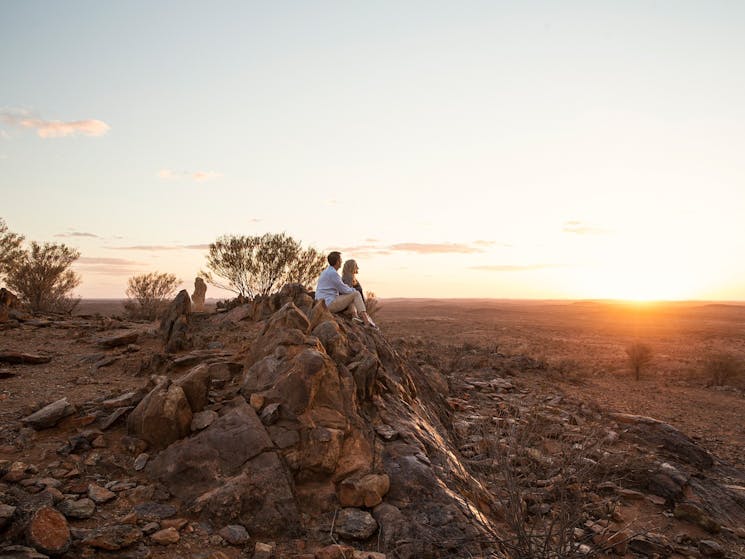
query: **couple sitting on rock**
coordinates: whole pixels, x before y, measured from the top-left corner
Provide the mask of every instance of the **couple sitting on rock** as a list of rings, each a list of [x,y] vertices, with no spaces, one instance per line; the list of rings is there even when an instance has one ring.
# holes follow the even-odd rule
[[[361,287],[355,278],[358,268],[355,260],[348,260],[344,266],[344,278],[339,276],[338,271],[341,266],[342,261],[340,252],[334,251],[329,253],[327,259],[330,265],[320,274],[315,295],[315,300],[324,300],[329,310],[334,313],[350,310],[354,321],[378,328],[367,312]]]

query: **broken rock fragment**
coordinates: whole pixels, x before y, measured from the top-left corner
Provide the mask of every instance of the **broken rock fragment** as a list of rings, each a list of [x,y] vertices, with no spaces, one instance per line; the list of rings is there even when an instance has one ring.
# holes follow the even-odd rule
[[[53,427],[64,418],[75,413],[76,408],[68,402],[67,398],[65,397],[50,404],[21,420],[24,425],[40,430]]]
[[[344,508],[339,513],[336,519],[336,532],[343,537],[361,540],[369,539],[378,529],[378,524],[370,513],[356,508]]]

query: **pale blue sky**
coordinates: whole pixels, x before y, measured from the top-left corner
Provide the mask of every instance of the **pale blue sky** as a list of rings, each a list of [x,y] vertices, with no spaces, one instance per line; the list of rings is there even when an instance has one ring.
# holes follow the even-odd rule
[[[321,249],[340,248],[360,262],[362,283],[384,296],[745,298],[744,238],[745,178],[745,4],[741,2],[497,2],[41,2],[0,0],[0,214],[12,229],[33,239],[65,241],[82,249],[83,296],[122,296],[129,275],[155,270],[175,272],[190,285],[204,261],[204,250],[173,248],[205,244],[226,233],[249,234],[284,231]],[[39,137],[48,121],[72,123],[63,137]],[[101,136],[86,135],[84,122],[96,120],[110,127]]]

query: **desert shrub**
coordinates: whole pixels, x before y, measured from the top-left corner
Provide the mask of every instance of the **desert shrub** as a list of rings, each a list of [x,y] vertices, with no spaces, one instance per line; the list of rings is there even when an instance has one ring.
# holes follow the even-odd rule
[[[8,267],[6,281],[7,285],[32,312],[58,312],[71,313],[79,303],[79,299],[71,297],[71,291],[81,283],[80,276],[70,269],[72,264],[80,257],[79,251],[63,244],[50,243],[40,244],[32,242],[28,250],[23,250]]]
[[[374,292],[368,291],[365,295],[365,303],[368,315],[374,318],[377,313],[382,309],[382,305],[379,300],[376,296]]]
[[[640,378],[641,370],[645,367],[652,361],[653,353],[652,348],[648,345],[641,342],[635,342],[628,346],[625,351],[628,358],[628,363],[633,371],[637,382]]]
[[[743,364],[741,360],[733,354],[726,352],[717,352],[708,354],[704,359],[704,367],[710,383],[716,386],[721,386],[740,375],[743,371]]]
[[[548,369],[549,375],[553,375],[574,384],[581,383],[588,373],[582,363],[575,359],[569,358],[562,358],[557,361],[550,363]]]
[[[509,535],[498,540],[509,556],[515,559],[585,559],[602,556],[611,547],[623,541],[611,532],[610,521],[618,504],[615,499],[591,500],[587,494],[598,493],[598,484],[612,480],[602,462],[605,455],[602,430],[591,430],[581,442],[569,443],[556,438],[556,422],[540,414],[531,415],[515,408],[504,411],[481,426],[483,460],[476,473],[485,479],[497,502],[496,506],[508,527]],[[553,448],[547,453],[546,443],[550,438]]]
[[[125,310],[130,317],[151,320],[156,319],[163,311],[174,294],[180,282],[175,275],[167,273],[151,272],[151,273],[134,276],[129,278],[126,293],[128,300],[124,304]]]
[[[22,245],[24,237],[9,231],[4,219],[0,218],[0,280],[3,280],[7,274],[9,269],[23,256],[24,252]]]
[[[314,248],[302,248],[300,243],[286,234],[272,234],[268,233],[262,236],[222,236],[210,245],[207,260],[207,271],[201,272],[207,282],[219,288],[226,289],[246,298],[252,298],[259,295],[268,295],[280,289],[285,283],[292,282],[308,286],[313,284],[326,264],[325,257]]]

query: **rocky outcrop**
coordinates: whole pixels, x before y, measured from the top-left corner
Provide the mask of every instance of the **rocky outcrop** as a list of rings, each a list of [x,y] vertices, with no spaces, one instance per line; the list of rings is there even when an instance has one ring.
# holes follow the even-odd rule
[[[207,286],[204,280],[200,277],[196,277],[194,284],[194,292],[192,293],[191,300],[194,308],[192,309],[196,312],[203,312],[205,309],[205,301]]]
[[[160,334],[164,344],[165,349],[167,353],[174,353],[191,348],[191,336],[189,330],[189,319],[191,312],[191,300],[186,290],[181,290],[170,304],[160,323]]]
[[[376,535],[380,525],[391,546],[404,549],[402,557],[436,556],[453,542],[480,553],[479,541],[492,538],[494,530],[484,514],[479,514],[478,484],[473,483],[450,446],[438,412],[417,394],[433,392],[429,385],[418,388],[413,373],[380,334],[331,315],[322,302],[316,304],[306,292],[290,285],[276,296],[255,302],[255,315],[266,316],[261,333],[246,350],[239,394],[214,422],[193,436],[174,442],[149,462],[144,471],[206,522],[219,526],[235,523],[245,526],[249,533],[265,537],[329,528],[335,509],[343,508],[340,536],[363,541]],[[193,412],[204,405],[209,377],[207,366],[198,367],[171,385],[182,387]],[[191,384],[199,385],[199,397],[189,396]],[[148,429],[138,429],[139,436],[146,437]],[[472,487],[470,495],[462,492],[464,486]],[[145,398],[138,408],[150,407]],[[376,520],[371,513],[381,507]],[[166,387],[159,387],[161,400]]]

